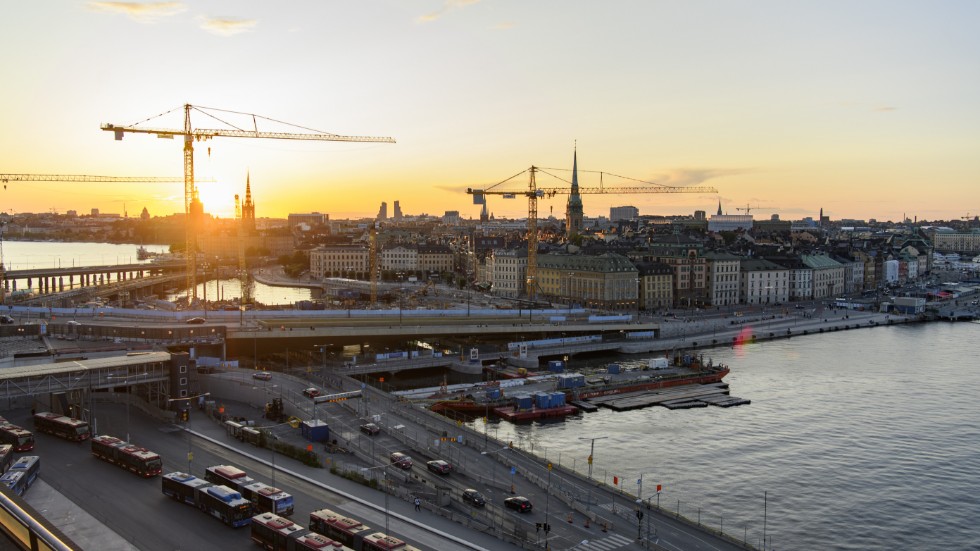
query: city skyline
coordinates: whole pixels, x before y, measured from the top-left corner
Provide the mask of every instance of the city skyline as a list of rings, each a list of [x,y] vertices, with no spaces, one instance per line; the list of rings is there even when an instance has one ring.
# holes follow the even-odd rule
[[[257,217],[285,218],[290,212],[324,212],[338,218],[374,217],[381,202],[400,200],[405,214],[459,212],[464,219],[479,218],[480,208],[464,190],[494,185],[534,165],[570,171],[577,142],[580,185],[603,186],[634,186],[634,179],[668,185],[708,185],[720,194],[584,195],[585,216],[608,216],[610,206],[633,205],[644,215],[689,215],[695,211],[752,207],[762,219],[776,212],[784,219],[816,218],[821,208],[830,219],[937,220],[976,214],[977,146],[980,38],[971,29],[980,7],[968,2],[947,2],[938,7],[909,2],[791,4],[763,2],[737,6],[718,2],[621,2],[612,7],[584,2],[509,2],[450,0],[327,5],[301,1],[290,11],[259,3],[200,2],[67,2],[17,5],[8,11],[0,43],[9,53],[0,63],[8,79],[6,116],[0,120],[1,173],[179,176],[183,171],[180,141],[130,134],[117,144],[101,123],[181,128],[184,103],[259,115],[335,134],[394,137],[397,144],[215,138],[195,145],[195,175],[217,181],[198,185],[206,211],[228,219],[250,173]],[[182,184],[97,184],[11,182],[3,192],[2,212],[100,211],[137,214],[145,207],[155,216],[184,211]],[[487,209],[497,217],[526,218],[527,201],[491,198]],[[539,201],[539,216],[564,218],[566,195]],[[194,127],[221,128],[220,123],[194,112]],[[527,189],[524,176],[505,185],[514,190]],[[259,119],[258,130],[282,131],[277,127]],[[539,176],[538,185],[568,186]]]

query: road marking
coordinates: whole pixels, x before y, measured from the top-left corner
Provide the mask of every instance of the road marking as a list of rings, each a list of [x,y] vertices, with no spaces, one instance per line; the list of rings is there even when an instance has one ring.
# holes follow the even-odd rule
[[[586,545],[581,547],[581,549],[591,551],[607,551],[625,546],[634,543],[634,541],[622,535],[616,534],[596,540],[592,540]]]

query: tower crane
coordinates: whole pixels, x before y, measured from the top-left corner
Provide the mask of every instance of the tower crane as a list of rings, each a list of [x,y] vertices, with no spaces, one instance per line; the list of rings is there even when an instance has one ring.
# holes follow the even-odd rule
[[[101,125],[101,129],[113,133],[116,141],[122,140],[125,133],[135,133],[154,134],[159,138],[172,139],[176,136],[183,137],[184,192],[186,247],[187,280],[189,303],[196,298],[196,256],[194,238],[196,236],[194,214],[200,210],[194,176],[193,145],[195,141],[205,141],[217,137],[258,138],[327,141],[395,143],[395,139],[387,137],[345,136],[306,128],[253,114],[196,106],[186,103],[183,107],[184,115],[184,127],[180,129],[154,128],[137,126],[143,122],[127,126],[108,124]],[[250,116],[252,120],[252,130],[238,128],[217,117],[208,111]],[[221,129],[194,128],[191,123],[191,111],[196,111],[230,127]],[[258,117],[270,122],[282,124],[309,131],[308,133],[259,131],[257,124]],[[164,116],[180,108],[176,108],[157,116]]]
[[[559,194],[568,194],[572,190],[562,187],[538,187],[536,183],[536,173],[552,169],[543,169],[532,165],[530,168],[485,189],[468,188],[467,193],[473,195],[475,203],[482,203],[485,199],[484,195],[500,195],[506,198],[515,198],[519,194],[528,198],[528,254],[526,282],[528,297],[533,300],[537,274],[537,251],[538,241],[537,218],[537,202],[538,198],[553,197]],[[579,187],[579,194],[635,194],[658,193],[718,193],[715,188],[708,186],[695,186],[685,187],[658,185],[654,187],[645,186],[605,187],[601,184],[602,180],[600,176],[600,185],[596,187]],[[529,174],[528,189],[522,192],[491,190],[497,186],[503,184],[526,173]],[[634,181],[650,184],[650,182]]]
[[[747,204],[746,207],[737,207],[736,210],[743,211],[748,214],[753,210],[777,210],[777,207],[771,207],[751,206]]]
[[[171,177],[139,177],[117,176],[75,175],[40,174],[0,174],[0,182],[3,182],[5,189],[8,182],[26,182],[41,181],[50,182],[61,181],[81,183],[137,183],[141,182],[150,183],[170,183],[183,181],[183,176]],[[208,179],[203,181],[213,181],[212,179]]]

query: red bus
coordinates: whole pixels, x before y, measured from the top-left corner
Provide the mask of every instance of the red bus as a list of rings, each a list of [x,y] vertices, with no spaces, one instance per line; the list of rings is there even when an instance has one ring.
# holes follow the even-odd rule
[[[0,474],[4,473],[8,470],[12,463],[14,458],[13,455],[13,446],[9,444],[2,444],[0,447]]]
[[[90,438],[90,431],[88,422],[78,419],[68,417],[49,412],[42,412],[34,414],[34,427],[36,431],[49,434],[72,441],[82,441]]]
[[[415,547],[410,545],[400,539],[377,532],[355,519],[340,514],[328,509],[321,509],[311,513],[309,528],[312,531],[338,541],[356,551],[422,551]]]
[[[92,454],[96,457],[123,468],[146,478],[153,477],[162,474],[162,460],[158,454],[143,448],[125,442],[118,438],[106,435],[100,435],[92,438],[91,445]]]
[[[307,550],[322,551],[350,551],[352,549],[322,535],[311,532],[305,528],[287,519],[271,513],[264,513],[252,517],[251,525],[251,540],[269,551],[303,551]]]
[[[14,451],[20,452],[33,450],[35,442],[33,434],[29,431],[20,427],[7,423],[5,423],[0,426],[0,442],[12,445]]]
[[[242,470],[236,467],[228,465],[218,465],[206,467],[205,480],[217,485],[224,485],[240,492],[244,486],[256,482]]]

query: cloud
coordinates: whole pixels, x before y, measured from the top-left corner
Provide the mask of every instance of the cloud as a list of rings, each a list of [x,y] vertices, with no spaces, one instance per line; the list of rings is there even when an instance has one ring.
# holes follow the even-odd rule
[[[678,187],[700,185],[709,180],[723,177],[744,174],[752,171],[749,169],[723,169],[701,168],[680,168],[654,177],[653,181],[659,184]]]
[[[219,36],[231,36],[251,31],[258,23],[256,20],[249,20],[229,18],[213,17],[201,17],[199,20],[199,26],[206,31]]]
[[[888,106],[880,106],[882,107],[877,107],[873,109],[873,111],[878,112],[887,112],[896,111],[897,109],[896,107]]]
[[[129,2],[107,2],[93,1],[88,3],[93,10],[127,15],[131,18],[142,23],[151,23],[160,18],[173,16],[187,10],[186,6],[180,2],[153,2],[149,3]]]
[[[442,8],[434,12],[417,17],[415,22],[422,23],[428,23],[436,20],[440,18],[444,15],[452,11],[471,5],[478,3],[481,0],[445,0]]]

